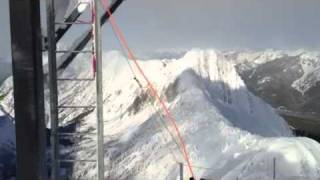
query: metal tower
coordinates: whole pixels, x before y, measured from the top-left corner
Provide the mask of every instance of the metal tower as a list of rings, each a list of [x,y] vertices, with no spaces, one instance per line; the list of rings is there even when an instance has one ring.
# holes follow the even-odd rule
[[[78,161],[92,163],[97,163],[98,170],[97,174],[98,180],[104,180],[104,151],[103,144],[104,146],[103,129],[104,128],[103,121],[103,108],[102,65],[101,38],[101,26],[109,19],[109,15],[105,12],[100,19],[100,0],[92,0],[91,8],[93,8],[94,18],[92,23],[77,21],[81,14],[74,10],[69,17],[63,22],[55,22],[55,0],[47,0],[47,34],[49,69],[48,75],[49,79],[50,99],[50,109],[51,131],[50,139],[52,148],[51,159],[51,180],[60,180],[59,171],[61,162],[72,163]],[[63,159],[60,157],[59,138],[64,134],[59,132],[59,108],[81,109],[82,108],[95,108],[97,113],[96,130],[97,128],[97,154],[96,159],[92,160],[88,159],[74,160],[76,159]],[[71,105],[65,106],[59,105],[58,99],[58,81],[96,81],[96,106]],[[57,72],[66,68],[79,53],[91,53],[96,61],[96,75],[94,78],[84,79],[67,79],[58,78]],[[93,27],[83,35],[78,42],[74,43],[74,46],[67,50],[57,50],[57,40],[58,42],[73,24],[91,25]],[[114,0],[108,9],[112,12],[114,12],[124,0]],[[57,53],[62,53],[66,55],[64,59],[62,59],[62,64],[57,67]],[[86,45],[91,39],[93,42],[93,46],[92,51],[83,50]],[[68,136],[77,136],[78,134],[67,133]],[[62,23],[64,26],[57,28],[57,25],[61,25]]]
[[[45,130],[44,107],[44,97],[43,76],[41,44],[40,11],[40,0],[10,0],[10,16],[11,38],[12,59],[14,91],[15,121],[17,162],[17,179],[20,180],[28,179],[37,180],[41,180],[46,179],[45,152]]]

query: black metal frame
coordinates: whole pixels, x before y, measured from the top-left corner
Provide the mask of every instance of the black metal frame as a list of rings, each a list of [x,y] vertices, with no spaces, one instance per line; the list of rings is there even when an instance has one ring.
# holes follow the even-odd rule
[[[14,91],[15,115],[17,163],[17,180],[24,180],[28,179],[37,180],[42,180],[47,179],[47,175],[45,159],[45,141],[46,137],[45,133],[44,102],[43,71],[42,62],[41,28],[40,25],[40,0],[10,0],[10,15],[12,60]]]
[[[83,35],[79,41],[79,43],[74,47],[75,48],[70,50],[72,51],[79,51],[83,50],[88,43],[92,37],[92,29],[90,29]],[[58,70],[62,70],[69,66],[69,65],[79,53],[77,52],[73,52],[75,53],[69,53],[68,55],[58,67]],[[114,13],[124,0],[114,0],[111,4],[109,8],[111,13]],[[101,22],[101,26],[107,22],[109,18],[109,15],[106,11],[102,16],[100,20]],[[63,36],[65,32],[62,32],[64,33],[60,35]],[[60,38],[56,39],[59,40],[60,40]]]

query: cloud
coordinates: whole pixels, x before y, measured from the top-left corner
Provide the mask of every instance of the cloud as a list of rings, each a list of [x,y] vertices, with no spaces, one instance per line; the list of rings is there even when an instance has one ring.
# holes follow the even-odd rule
[[[228,48],[238,48],[236,47],[253,48],[317,48],[320,40],[318,33],[320,30],[320,23],[318,19],[320,12],[318,8],[320,5],[320,0],[309,0],[305,1],[297,0],[199,0],[195,1],[187,0],[164,0],[160,1],[150,0],[127,0],[120,8],[116,15],[119,23],[133,47],[137,49],[180,48],[205,47]]]
[[[141,54],[146,51],[155,51],[159,49],[179,49],[202,48],[256,48],[260,49],[267,48],[285,49],[306,48],[319,48],[320,37],[317,32],[320,32],[319,10],[320,4],[320,0],[208,0],[126,0],[120,7],[116,13],[117,20],[133,50]],[[5,57],[10,55],[8,7],[8,0],[2,0],[0,3],[0,24],[3,25],[0,29],[0,57]],[[105,49],[120,49],[108,23],[103,29],[103,43]]]
[[[9,19],[9,11],[8,0],[1,0],[0,3],[0,42],[0,57],[5,57],[10,56],[10,29],[9,24],[10,26]]]

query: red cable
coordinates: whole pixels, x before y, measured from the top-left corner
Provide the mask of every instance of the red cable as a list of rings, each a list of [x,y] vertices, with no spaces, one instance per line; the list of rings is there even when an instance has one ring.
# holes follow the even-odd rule
[[[152,94],[160,103],[165,113],[165,117],[169,119],[173,126],[177,134],[177,136],[181,144],[180,147],[182,150],[190,172],[191,176],[195,178],[192,167],[187,150],[185,143],[182,137],[178,127],[175,119],[165,104],[165,103],[161,98],[152,84],[143,71],[133,53],[129,47],[128,43],[127,43],[125,38],[108,7],[109,7],[109,3],[108,0],[102,1],[104,0],[101,0],[104,7],[110,18],[109,20],[115,31],[120,40],[120,43],[124,46],[127,51],[128,55],[127,53],[129,59],[133,60],[134,63],[139,72],[143,77],[147,83],[148,87]]]

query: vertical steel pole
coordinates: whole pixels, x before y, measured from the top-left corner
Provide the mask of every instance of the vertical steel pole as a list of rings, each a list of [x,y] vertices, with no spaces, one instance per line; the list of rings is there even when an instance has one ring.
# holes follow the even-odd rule
[[[183,163],[179,163],[180,175],[180,180],[183,180]]]
[[[57,83],[56,52],[55,25],[55,7],[54,0],[47,0],[46,4],[47,8],[47,24],[48,46],[48,54],[49,76],[50,110],[50,117],[51,131],[50,138],[52,150],[51,153],[51,180],[59,180],[59,144],[57,131],[58,129],[58,96]]]
[[[273,161],[273,180],[277,179],[276,178],[276,159],[274,156]]]
[[[45,152],[46,140],[44,108],[44,95],[43,78],[42,55],[41,35],[40,16],[40,0],[10,0],[10,16],[11,38],[12,62],[14,94],[15,122],[16,135],[17,169],[17,180],[43,180],[47,179],[46,163]]]
[[[102,48],[101,39],[101,25],[99,15],[100,17],[100,11],[99,7],[100,3],[100,0],[94,0],[95,19],[94,24],[94,40],[95,44],[96,66],[97,71],[96,78],[96,86],[97,108],[97,139],[98,143],[97,152],[98,174],[98,180],[104,180],[104,133],[103,114],[103,86],[102,81],[103,83],[102,64],[102,55],[101,46]]]

